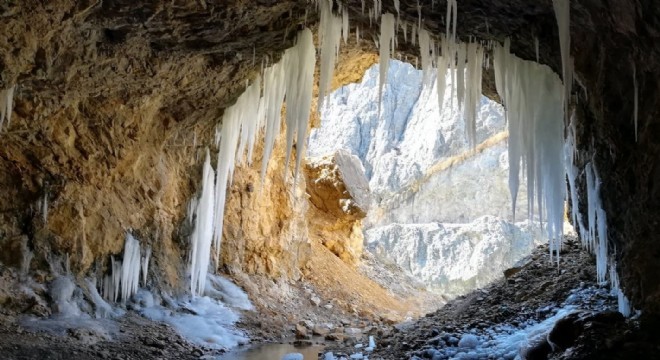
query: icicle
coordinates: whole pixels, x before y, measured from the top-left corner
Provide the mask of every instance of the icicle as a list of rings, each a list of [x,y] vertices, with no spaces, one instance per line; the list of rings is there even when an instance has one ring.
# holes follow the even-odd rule
[[[131,296],[137,292],[139,284],[140,266],[140,246],[138,241],[131,235],[127,233],[125,242],[123,259],[121,269],[121,299],[124,304]]]
[[[286,118],[287,127],[286,138],[287,136],[286,158],[285,162],[288,166],[291,150],[293,145],[291,141],[293,137],[294,130],[297,132],[296,161],[294,173],[294,180],[296,179],[304,152],[308,124],[313,91],[315,62],[316,60],[315,52],[311,30],[305,29],[299,34],[297,43],[294,49],[296,53],[294,57],[297,61],[288,63],[289,66],[286,72],[290,75],[287,85],[287,111]]]
[[[348,9],[344,9],[342,12],[342,37],[344,41],[345,45],[347,43],[349,31],[350,31],[349,22],[349,18]]]
[[[44,224],[47,224],[48,218],[48,193],[47,189],[44,189],[44,194],[42,202],[42,215]]]
[[[399,17],[400,13],[400,0],[394,0],[394,6],[397,13],[397,17]]]
[[[638,89],[638,85],[636,73],[636,66],[634,62],[632,64],[633,79],[634,95],[633,100],[634,98],[634,110],[633,114],[635,133],[635,140],[637,143],[638,139],[638,102],[639,98]]]
[[[428,84],[429,79],[430,75],[431,60],[430,55],[430,49],[432,45],[432,41],[428,32],[424,29],[420,29],[418,34],[419,36],[419,47],[421,58],[421,62],[423,73],[423,83],[424,85]]]
[[[356,43],[360,44],[360,32],[359,27],[356,27],[356,33],[355,31],[356,39]]]
[[[444,102],[446,83],[446,79],[447,67],[449,60],[448,40],[445,36],[441,36],[441,40],[442,56],[438,56],[436,60],[437,68],[436,80],[437,84],[438,102],[438,106],[441,116]]]
[[[466,124],[467,136],[470,146],[476,146],[476,117],[481,98],[482,83],[483,49],[478,43],[471,43],[467,45],[467,69],[466,73],[467,77],[466,85],[467,89],[464,108],[464,116]]]
[[[380,72],[379,83],[379,116],[382,100],[382,93],[383,87],[386,81],[391,51],[390,48],[394,33],[395,21],[394,16],[388,13],[383,15],[381,19],[380,40],[380,60],[379,68]]]
[[[142,278],[142,282],[144,287],[146,287],[147,283],[148,270],[151,254],[151,248],[152,247],[148,246],[145,253],[144,258],[143,256],[141,262]]]
[[[217,196],[214,184],[215,174],[211,165],[210,153],[207,147],[203,169],[202,186],[201,193],[194,209],[195,219],[191,236],[190,271],[190,279],[191,294],[196,295],[201,295],[204,290],[209,264],[211,253],[211,244],[214,237],[214,225],[218,220],[215,210],[215,205],[214,200]],[[219,218],[221,227],[222,222],[222,218]]]
[[[568,108],[572,83],[572,67],[570,53],[570,0],[553,0],[553,6],[558,26],[561,54],[564,91],[564,108],[565,116],[568,116]]]
[[[258,127],[260,123],[259,111],[259,107],[261,87],[261,79],[259,76],[252,85],[248,86],[243,94],[239,98],[234,106],[236,108],[241,109],[241,113],[237,115],[241,117],[241,135],[236,157],[241,163],[247,158],[247,163],[251,165],[252,159],[252,155]],[[247,148],[247,157],[244,157],[246,146]]]
[[[417,27],[414,25],[416,24],[411,24],[411,45],[416,45],[417,35]]]
[[[332,12],[332,0],[319,0],[321,17],[319,27],[319,41],[321,49],[320,54],[320,72],[318,104],[318,112],[322,109],[325,99],[326,94],[329,92],[331,83],[333,76],[337,53],[339,48],[342,31],[342,19],[336,16]]]
[[[539,41],[538,37],[535,36],[534,39],[535,46],[536,62],[539,63]]]
[[[4,120],[6,117],[8,126],[10,125],[13,107],[13,99],[15,86],[10,87],[10,88],[0,91],[0,131],[4,123]]]
[[[280,132],[281,120],[281,112],[286,90],[286,75],[284,63],[288,62],[288,56],[286,52],[280,63],[278,63],[266,69],[264,73],[264,81],[265,125],[264,146],[262,162],[261,175],[262,184],[266,174],[268,162],[271,156],[275,141]]]
[[[401,26],[403,31],[404,41],[404,42],[408,42],[407,37],[407,24],[405,22],[401,22]]]
[[[616,271],[616,263],[613,261],[611,261],[610,270],[610,282],[612,293],[617,296],[618,302],[618,311],[625,317],[630,317],[632,314],[632,308],[630,302],[621,289],[619,280],[618,275]]]
[[[417,4],[418,20],[418,25],[417,25],[419,30],[423,29],[422,28],[422,7],[418,0],[417,0]]]
[[[465,88],[465,81],[464,83],[465,73],[466,51],[467,51],[465,43],[461,43],[457,45],[457,56],[456,77],[457,75],[456,84],[456,90],[458,105],[459,109],[463,107],[464,102]]]

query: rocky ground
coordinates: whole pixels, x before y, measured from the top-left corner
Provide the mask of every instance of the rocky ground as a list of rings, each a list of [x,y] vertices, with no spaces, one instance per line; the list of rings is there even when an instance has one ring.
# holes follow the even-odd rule
[[[500,335],[515,332],[551,317],[568,304],[573,307],[570,313],[525,347],[526,359],[603,359],[660,358],[660,343],[654,331],[639,326],[639,319],[627,320],[615,311],[616,301],[607,288],[596,284],[594,260],[575,241],[569,241],[564,248],[559,266],[550,262],[547,247],[543,245],[516,267],[506,271],[504,279],[449,302],[439,310],[416,319],[423,307],[411,306],[408,319],[396,310],[405,303],[400,296],[407,292],[421,296],[425,294],[392,269],[387,270],[365,254],[360,268],[353,269],[356,273],[368,274],[386,287],[376,285],[361,294],[358,286],[365,286],[365,280],[341,283],[339,277],[352,275],[341,271],[326,281],[337,281],[335,285],[320,290],[317,278],[271,286],[279,290],[265,295],[256,312],[246,312],[238,325],[249,333],[254,343],[269,342],[290,342],[300,346],[322,344],[336,355],[350,355],[362,351],[371,335],[376,339],[377,348],[368,358],[391,360],[397,359],[500,358],[494,353],[489,357],[479,352],[497,340]],[[194,345],[181,338],[170,326],[148,320],[131,311],[113,322],[93,321],[63,330],[61,326],[42,326],[38,332],[25,321],[28,315],[48,315],[47,307],[28,296],[19,301],[14,298],[4,298],[0,313],[0,353],[3,359],[185,359],[211,358],[220,355],[221,351]],[[374,313],[365,311],[365,305],[383,294],[391,294]],[[285,294],[298,302],[273,301],[276,293]],[[3,284],[11,284],[11,278],[4,267]],[[393,305],[390,316],[383,316],[383,307]],[[328,263],[317,261],[318,266],[329,266],[334,264],[327,258]],[[355,292],[351,299],[345,292]],[[270,308],[262,305],[272,300]],[[439,307],[443,299],[435,298]],[[428,307],[432,303],[420,301]]]
[[[419,319],[380,329],[376,332],[378,347],[368,358],[389,360],[400,359],[511,359],[520,354],[525,359],[607,359],[660,358],[660,341],[656,330],[640,327],[639,319],[626,320],[616,309],[616,299],[607,288],[596,283],[594,259],[573,239],[569,239],[562,252],[559,266],[549,261],[547,246],[541,246],[519,266],[505,271],[505,278],[489,286],[453,300],[440,309]],[[519,351],[503,354],[489,348],[506,336],[537,325],[555,314],[559,320],[538,334]],[[353,346],[334,347],[335,355],[349,355],[360,351]],[[570,306],[566,316],[560,311]],[[366,337],[359,342],[366,345]]]

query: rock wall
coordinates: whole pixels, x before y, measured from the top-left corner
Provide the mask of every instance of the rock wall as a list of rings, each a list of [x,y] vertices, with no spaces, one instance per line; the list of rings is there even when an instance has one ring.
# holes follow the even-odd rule
[[[45,267],[51,253],[63,258],[68,252],[77,271],[89,269],[94,260],[120,251],[124,232],[130,229],[166,258],[181,259],[185,246],[183,222],[185,205],[197,186],[199,171],[190,148],[211,145],[211,130],[225,107],[238,96],[247,79],[252,78],[263,59],[276,59],[282,50],[292,44],[296,26],[315,25],[317,19],[308,1],[154,1],[147,3],[124,0],[108,1],[5,1],[0,6],[0,90],[17,84],[12,123],[2,129],[0,152],[0,184],[2,188],[2,249],[16,249],[21,237],[27,236],[27,248],[36,253],[32,266]],[[656,220],[660,214],[658,186],[660,151],[656,138],[660,106],[658,102],[660,10],[652,0],[629,1],[615,0],[607,2],[571,2],[571,47],[577,79],[574,91],[578,113],[578,145],[581,163],[593,158],[603,180],[603,203],[608,216],[608,237],[620,270],[623,289],[637,308],[645,309],[645,314],[660,314],[660,284],[653,276],[658,273],[660,246]],[[551,2],[463,1],[458,8],[458,36],[500,41],[511,36],[513,52],[524,59],[536,59],[536,37],[540,61],[561,73],[558,33]],[[445,7],[430,1],[401,0],[399,19],[416,24],[421,6],[423,26],[438,35],[444,28]],[[343,5],[351,10],[351,24],[359,24],[364,40],[377,33],[377,26],[371,27],[359,1],[351,0]],[[400,40],[398,50],[409,59],[418,53],[417,47]],[[160,264],[163,277],[174,280],[178,273],[164,259]],[[46,193],[49,205],[48,225],[44,227],[39,204]],[[493,94],[492,71],[485,74],[484,93]],[[633,119],[635,81],[639,92],[637,128]],[[579,177],[580,194],[585,194],[583,173]],[[394,4],[384,4],[383,11],[395,13]],[[371,41],[363,41],[365,48],[374,51]]]

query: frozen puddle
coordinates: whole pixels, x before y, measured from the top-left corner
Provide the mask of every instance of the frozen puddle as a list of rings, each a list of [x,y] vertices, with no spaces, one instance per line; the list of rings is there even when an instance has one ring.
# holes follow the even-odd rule
[[[284,359],[291,360],[317,360],[324,347],[321,345],[314,345],[302,347],[297,347],[293,345],[289,344],[271,343],[273,344],[264,344],[244,349],[233,351],[221,356],[217,357],[216,360],[280,360]]]

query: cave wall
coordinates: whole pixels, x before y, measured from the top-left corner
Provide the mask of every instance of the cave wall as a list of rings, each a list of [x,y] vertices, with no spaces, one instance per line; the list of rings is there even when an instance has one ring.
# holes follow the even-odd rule
[[[17,84],[13,120],[0,131],[1,240],[4,261],[21,264],[17,250],[26,247],[37,253],[32,266],[44,266],[49,257],[70,255],[75,271],[88,272],[98,260],[121,251],[124,232],[131,231],[154,248],[166,283],[180,281],[188,234],[184,219],[186,204],[196,191],[201,172],[199,156],[206,146],[213,147],[213,130],[225,107],[233,102],[264,61],[275,62],[282,50],[290,46],[298,28],[317,23],[313,5],[305,1],[240,1],[180,0],[171,1],[85,0],[11,0],[0,3],[0,89]],[[608,215],[610,249],[615,249],[624,290],[635,306],[649,313],[660,313],[660,284],[655,277],[660,271],[660,242],[658,238],[659,192],[658,103],[660,10],[652,0],[572,1],[571,37],[576,76],[573,105],[578,114],[578,145],[581,163],[593,159],[603,183],[601,196]],[[288,252],[306,242],[303,235],[285,235],[297,211],[285,194],[285,180],[274,180],[266,195],[259,195],[255,171],[239,167],[230,193],[224,259],[230,267],[271,274],[290,273],[289,258]],[[540,61],[561,73],[558,35],[551,1],[461,0],[458,9],[458,33],[463,40],[470,36],[489,41],[512,37],[512,51],[524,59],[536,59],[534,38],[538,37]],[[435,34],[444,31],[445,2],[423,1],[401,0],[400,18],[413,24],[419,20]],[[364,40],[360,54],[376,51],[370,39],[379,32],[377,24],[370,28],[368,16],[361,11],[361,1],[351,0],[344,3],[352,11],[351,23],[359,23]],[[639,120],[637,141],[633,124],[633,62],[639,86]],[[417,48],[399,39],[398,51],[409,59],[417,54]],[[49,203],[48,221],[44,223],[39,206],[46,195]],[[492,72],[485,74],[484,93],[493,94]],[[395,13],[393,4],[384,4],[384,11]],[[585,194],[583,173],[580,178],[580,194]],[[269,209],[282,208],[274,216]],[[283,170],[275,164],[272,172]]]

